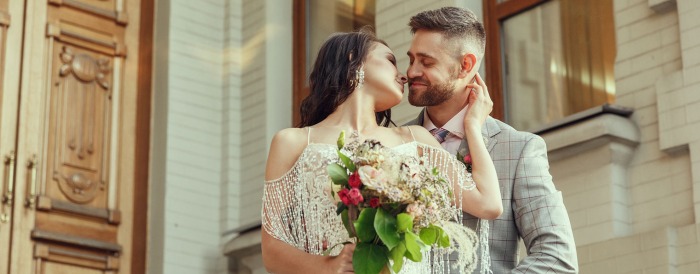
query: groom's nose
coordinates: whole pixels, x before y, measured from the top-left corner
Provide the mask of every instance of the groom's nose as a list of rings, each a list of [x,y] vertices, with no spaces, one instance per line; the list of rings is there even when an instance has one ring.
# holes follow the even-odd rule
[[[422,72],[413,64],[410,64],[407,70],[407,77],[410,79],[416,78],[422,76]]]

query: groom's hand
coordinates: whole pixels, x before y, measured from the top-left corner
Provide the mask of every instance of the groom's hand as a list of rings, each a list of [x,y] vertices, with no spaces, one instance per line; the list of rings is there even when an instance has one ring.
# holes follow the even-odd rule
[[[330,267],[326,269],[332,270],[329,273],[354,273],[354,269],[352,264],[352,260],[353,254],[356,244],[352,243],[350,244],[345,244],[342,249],[340,253],[336,256],[332,257],[328,262]]]
[[[478,73],[475,76],[475,82],[467,85],[466,88],[471,90],[468,96],[468,104],[464,122],[465,126],[465,130],[476,128],[480,129],[491,112],[493,108],[493,103],[491,99],[486,85]]]

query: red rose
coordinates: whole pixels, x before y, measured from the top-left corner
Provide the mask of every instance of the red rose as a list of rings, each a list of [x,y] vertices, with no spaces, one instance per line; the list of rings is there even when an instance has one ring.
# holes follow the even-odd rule
[[[359,175],[358,172],[355,172],[351,174],[348,180],[349,186],[353,188],[360,188],[362,185],[362,183]]]
[[[370,207],[375,208],[379,207],[380,203],[378,198],[376,197],[372,197],[374,198],[371,198],[369,202],[370,206]]]
[[[468,155],[465,155],[463,160],[464,160],[465,163],[470,164],[472,163],[472,160],[470,154],[466,154]]]
[[[344,188],[338,192],[339,199],[340,198],[343,203],[343,204],[348,205],[350,204],[350,201],[348,196],[349,190]]]
[[[363,197],[360,192],[358,188],[353,188],[347,193],[347,197],[350,203],[350,204],[357,205],[362,202],[364,201]]]

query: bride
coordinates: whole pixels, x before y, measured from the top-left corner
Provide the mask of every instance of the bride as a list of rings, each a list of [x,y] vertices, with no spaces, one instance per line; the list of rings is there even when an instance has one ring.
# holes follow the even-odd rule
[[[338,161],[335,144],[340,131],[352,132],[362,140],[374,138],[397,153],[406,153],[418,157],[430,155],[427,165],[439,167],[441,174],[446,174],[454,189],[458,189],[461,199],[455,205],[463,211],[483,219],[495,219],[503,212],[495,168],[481,137],[481,128],[491,110],[492,104],[481,78],[467,87],[472,89],[464,122],[473,164],[473,181],[467,181],[464,165],[442,148],[430,132],[419,126],[390,127],[390,108],[400,103],[403,95],[406,77],[397,71],[395,56],[385,43],[366,30],[356,32],[333,34],[321,47],[310,77],[310,95],[303,101],[301,109],[301,127],[281,130],[273,137],[267,161],[263,203],[262,255],[265,267],[270,273],[353,273],[352,256],[355,244],[342,245],[335,248],[336,244],[349,241],[348,235],[336,211],[336,204],[330,194],[330,180],[326,171],[327,165]],[[436,272],[438,263],[423,262],[403,270],[419,269],[419,273]],[[330,248],[330,256],[322,256]],[[479,243],[481,249],[486,248],[485,243]],[[476,187],[464,186],[472,182]]]

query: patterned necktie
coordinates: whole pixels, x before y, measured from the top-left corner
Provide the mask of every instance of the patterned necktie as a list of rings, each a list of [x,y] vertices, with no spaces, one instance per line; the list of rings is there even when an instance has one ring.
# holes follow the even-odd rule
[[[444,142],[446,137],[449,133],[449,131],[443,128],[435,128],[431,130],[430,131],[439,143],[443,143]]]

